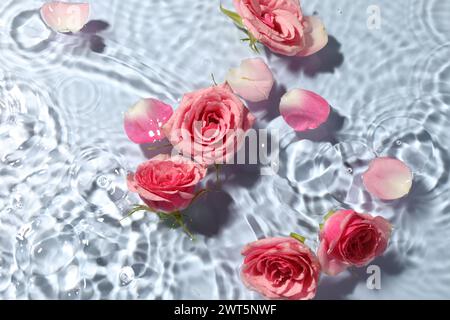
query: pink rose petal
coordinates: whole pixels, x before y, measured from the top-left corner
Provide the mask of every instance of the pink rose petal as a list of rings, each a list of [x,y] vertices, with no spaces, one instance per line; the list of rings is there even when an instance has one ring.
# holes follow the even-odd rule
[[[317,128],[322,124],[327,121],[330,113],[330,107],[327,101],[313,92],[301,89],[294,89],[283,95],[280,102],[280,112],[286,122],[296,131],[303,131]]]
[[[242,61],[239,68],[234,68],[230,69],[226,77],[226,81],[230,86],[235,94],[240,96],[247,101],[256,102],[267,100],[273,87],[274,81],[272,72],[266,64],[261,58],[253,58],[251,59],[246,59]]]
[[[366,188],[370,193],[379,198],[385,200],[393,200],[401,198],[408,194],[412,186],[413,175],[410,169],[406,164],[399,160],[393,158],[384,157],[375,159],[371,162],[368,170],[363,175],[363,182]]]
[[[164,138],[161,128],[168,120],[173,113],[172,107],[156,99],[142,99],[133,106],[125,113],[124,124],[125,131],[130,140],[138,144],[151,143],[160,140]]]
[[[73,3],[56,1],[45,3],[41,8],[41,16],[45,23],[52,29],[57,32],[70,32],[74,33],[80,31],[88,21],[90,8],[89,3]]]
[[[324,25],[320,19],[314,16],[308,16],[304,17],[305,33],[305,48],[298,53],[298,56],[308,56],[313,54],[325,47],[328,42],[328,35]]]

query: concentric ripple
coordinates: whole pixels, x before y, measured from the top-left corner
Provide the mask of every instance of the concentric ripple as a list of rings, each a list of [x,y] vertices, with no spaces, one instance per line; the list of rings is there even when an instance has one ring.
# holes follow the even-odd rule
[[[125,181],[126,172],[120,158],[112,153],[100,148],[90,147],[82,148],[76,157],[70,170],[71,178],[71,184],[73,189],[78,190],[80,196],[87,202],[97,207],[110,208],[114,208],[114,204],[125,198],[127,194],[127,189]]]

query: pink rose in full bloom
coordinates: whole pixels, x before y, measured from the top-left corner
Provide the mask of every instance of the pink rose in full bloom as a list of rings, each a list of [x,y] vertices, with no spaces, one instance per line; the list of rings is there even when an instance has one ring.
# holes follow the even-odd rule
[[[374,217],[368,214],[361,214],[351,210],[340,210],[330,216],[326,221],[320,233],[320,244],[318,252],[318,257],[324,272],[330,275],[336,275],[350,266],[355,266],[360,267],[366,265],[376,257],[382,254],[386,250],[391,233],[391,224],[385,219],[381,217]]]
[[[128,187],[131,192],[138,193],[141,198],[150,208],[159,212],[170,213],[176,211],[185,209],[191,202],[195,195],[196,185],[206,176],[206,168],[190,160],[179,156],[159,155],[138,166],[136,172],[128,175]]]
[[[214,86],[185,94],[179,106],[169,120],[162,128],[165,135],[174,147],[178,151],[184,156],[193,158],[198,162],[203,164],[224,163],[233,156],[240,146],[247,132],[253,125],[255,118],[244,105],[242,101],[233,93],[227,84]]]
[[[253,37],[265,45],[273,52],[288,56],[308,56],[322,49],[328,43],[328,35],[320,19],[314,16],[304,17],[298,0],[234,0],[234,5],[244,25]]]
[[[311,299],[315,296],[320,273],[320,265],[318,259],[310,249],[301,242],[291,237],[285,238],[269,238],[261,240],[249,244],[241,251],[245,258],[241,272],[241,277],[245,285],[251,289],[260,293],[269,299],[307,300]]]

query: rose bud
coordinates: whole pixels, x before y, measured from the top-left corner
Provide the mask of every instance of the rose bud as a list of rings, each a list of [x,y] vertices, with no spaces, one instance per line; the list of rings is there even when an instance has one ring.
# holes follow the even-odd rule
[[[81,30],[86,24],[88,22],[90,9],[89,3],[75,3],[54,1],[46,3],[42,6],[40,12],[43,20],[53,31],[64,33],[70,32],[75,33]]]
[[[371,262],[374,258],[383,254],[387,247],[392,228],[390,223],[385,219],[379,216],[375,217],[368,214],[361,214],[351,210],[339,210],[327,218],[320,233],[320,243],[318,251],[318,257],[321,265],[324,272],[330,275],[336,275],[343,271],[350,266],[362,267]]]
[[[151,143],[163,139],[164,137],[161,129],[162,125],[166,123],[173,113],[172,107],[156,99],[142,99],[133,106],[125,113],[124,120],[124,128],[127,135],[131,141],[138,144]]]
[[[129,173],[127,181],[129,190],[138,194],[148,207],[156,211],[166,213],[172,213],[187,208],[195,196],[196,186],[205,176],[207,171],[205,167],[180,156],[159,155],[138,166],[136,173]]]
[[[331,109],[328,103],[325,99],[313,92],[301,89],[293,89],[284,94],[281,99],[279,108],[282,116],[289,126],[290,126],[296,131],[304,131],[317,128],[322,124],[327,121],[331,111]]]
[[[311,299],[315,296],[320,274],[320,265],[318,259],[308,247],[298,240],[291,237],[284,238],[270,238],[259,240],[249,244],[243,248],[242,253],[245,257],[241,272],[241,277],[243,282],[249,289],[257,291],[267,298],[272,299],[304,300]]]
[[[412,186],[413,175],[409,167],[403,162],[397,159],[385,157],[373,159],[370,164],[368,170],[364,173],[362,177],[365,188],[373,195],[383,200],[393,200],[401,198],[408,194]]]
[[[226,81],[234,92],[245,100],[253,102],[260,102],[268,99],[274,83],[273,75],[271,71],[264,61],[260,58],[253,58],[251,59],[246,59],[242,61],[239,68],[231,68],[226,77]]]

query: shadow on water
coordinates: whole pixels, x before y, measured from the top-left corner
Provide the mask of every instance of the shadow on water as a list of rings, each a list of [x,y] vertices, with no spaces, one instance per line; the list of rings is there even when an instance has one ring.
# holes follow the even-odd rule
[[[233,200],[226,192],[219,190],[217,191],[210,192],[201,198],[185,212],[188,217],[187,219],[189,227],[194,234],[200,234],[209,237],[216,236],[222,228],[225,228],[231,217],[231,212],[230,207]]]
[[[102,20],[90,20],[80,31],[81,33],[88,34],[96,34],[103,31],[107,30],[110,26],[111,25],[107,22]]]
[[[261,102],[247,102],[247,106],[252,113],[259,114],[263,114],[260,116],[258,116],[258,120],[270,121],[274,119],[280,115],[279,110],[279,106],[281,98],[287,91],[285,86],[279,84],[275,82],[270,94],[269,99]]]
[[[309,140],[315,142],[329,142],[334,145],[339,142],[336,138],[336,134],[343,128],[346,118],[344,116],[340,115],[338,111],[332,108],[327,122],[322,125],[316,129],[303,132],[298,132],[296,135],[299,140]]]
[[[94,52],[98,53],[102,53],[106,50],[106,46],[104,38],[97,34],[108,29],[111,25],[107,22],[102,20],[90,20],[80,31],[80,33],[88,37],[89,45],[90,49]]]
[[[398,275],[405,271],[408,267],[395,251],[391,250],[390,251],[374,260],[364,267],[358,268],[351,268],[336,277],[327,276],[323,276],[317,291],[316,299],[321,300],[348,299],[358,285],[366,286],[367,279],[374,273],[367,273],[367,267],[371,265],[375,265],[379,267],[382,273],[381,278],[381,287],[383,287],[383,274],[393,276]],[[368,292],[373,290],[367,288]],[[375,288],[373,291],[377,291]]]
[[[313,77],[321,73],[334,73],[336,69],[342,65],[344,61],[344,57],[340,50],[341,45],[334,36],[329,36],[329,40],[327,45],[321,50],[314,54],[310,56],[304,57],[288,57],[288,66],[291,71],[296,72],[303,71],[308,77]]]
[[[106,48],[106,44],[104,38],[97,34],[108,29],[111,25],[107,22],[102,20],[91,20],[77,33],[66,33],[66,35],[76,36],[80,36],[85,39],[89,45],[90,50],[97,53],[103,53]]]
[[[146,159],[150,159],[160,154],[170,154],[172,147],[167,139],[162,139],[164,140],[157,141],[152,143],[142,144],[139,145],[141,150],[143,153]]]
[[[283,56],[272,52],[267,48],[265,48],[265,52],[268,57],[275,55],[283,58],[286,62],[290,70],[295,73],[302,71],[309,77],[314,77],[321,73],[334,73],[336,69],[342,65],[344,61],[344,55],[340,51],[341,45],[336,38],[330,35],[329,38],[328,43],[323,49],[312,55],[305,57],[293,57]]]

